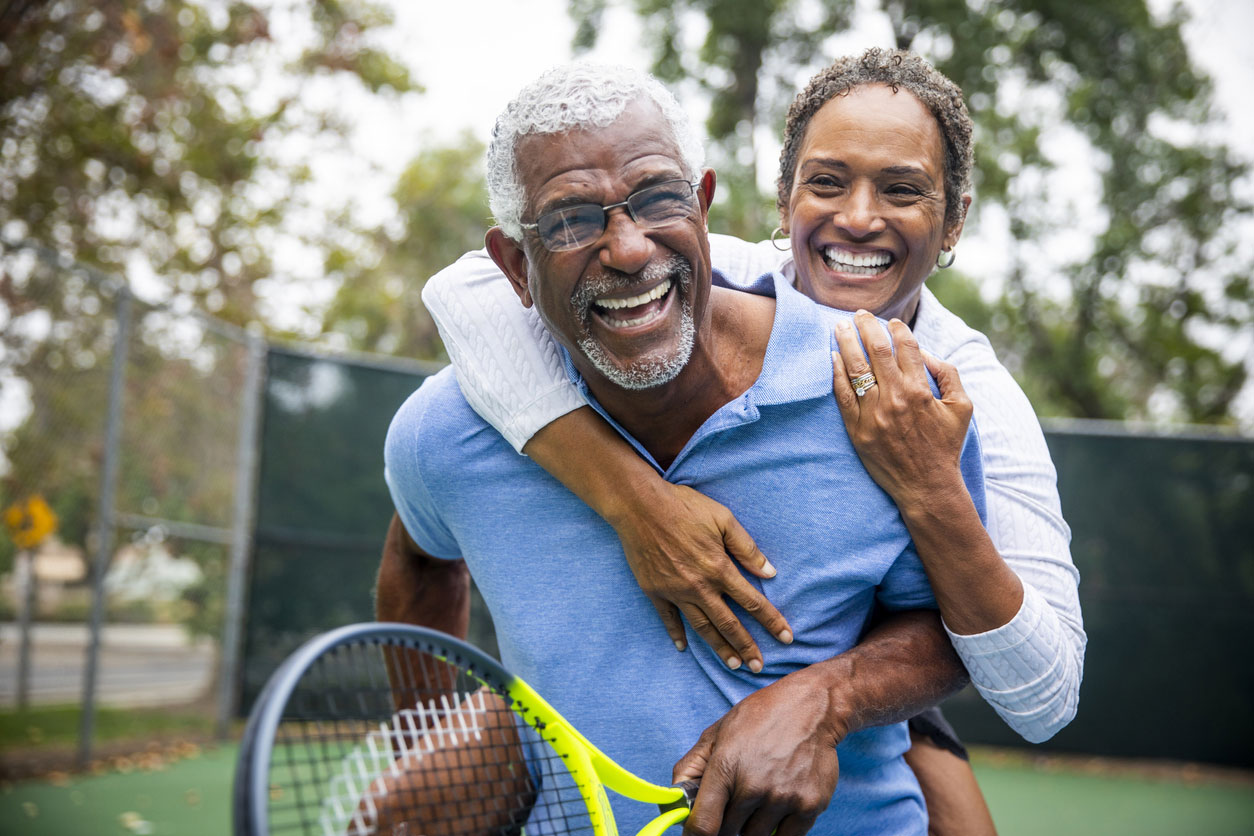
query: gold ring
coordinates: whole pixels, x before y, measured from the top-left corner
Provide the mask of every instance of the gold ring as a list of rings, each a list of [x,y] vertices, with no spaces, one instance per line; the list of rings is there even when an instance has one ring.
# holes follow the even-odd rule
[[[874,374],[868,371],[850,379],[850,383],[854,388],[855,393],[858,397],[862,397],[873,387],[878,385]]]

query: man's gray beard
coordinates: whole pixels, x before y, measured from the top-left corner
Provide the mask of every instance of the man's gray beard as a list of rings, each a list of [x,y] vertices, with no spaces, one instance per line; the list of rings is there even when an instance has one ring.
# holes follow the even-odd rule
[[[674,283],[671,292],[679,292],[681,301],[681,318],[678,344],[668,356],[648,356],[625,368],[616,364],[600,343],[593,338],[588,329],[576,342],[584,355],[607,380],[623,389],[642,390],[659,386],[672,381],[689,362],[695,341],[695,328],[691,299],[692,269],[689,260],[676,254],[662,261],[651,263],[635,276],[607,273],[586,279],[576,292],[573,302],[581,314],[587,328],[591,320],[593,300],[617,290],[644,282],[655,282],[670,277]]]

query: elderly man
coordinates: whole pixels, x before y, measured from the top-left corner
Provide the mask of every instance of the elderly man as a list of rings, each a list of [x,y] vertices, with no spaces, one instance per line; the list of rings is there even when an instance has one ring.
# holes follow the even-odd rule
[[[900,756],[909,745],[903,720],[955,688],[965,676],[934,613],[931,593],[897,509],[860,465],[830,394],[833,311],[820,308],[780,280],[774,300],[712,287],[706,220],[716,181],[678,104],[655,80],[628,71],[583,66],[556,70],[524,89],[498,120],[489,154],[489,183],[498,224],[486,237],[493,258],[564,349],[562,361],[591,404],[667,479],[697,488],[731,508],[782,570],[776,579],[755,582],[793,621],[761,672],[729,668],[704,643],[678,655],[625,564],[615,532],[572,494],[514,449],[470,409],[449,369],[429,379],[399,411],[387,438],[387,476],[397,510],[378,577],[378,616],[465,634],[469,567],[493,614],[506,666],[525,678],[608,755],[648,780],[701,778],[701,789],[686,829],[695,834],[742,833],[923,834],[928,824],[916,781]],[[963,474],[977,506],[983,503],[978,446],[972,436],[963,457]],[[644,813],[616,809],[621,829],[635,833]],[[895,613],[860,640],[876,606]]]

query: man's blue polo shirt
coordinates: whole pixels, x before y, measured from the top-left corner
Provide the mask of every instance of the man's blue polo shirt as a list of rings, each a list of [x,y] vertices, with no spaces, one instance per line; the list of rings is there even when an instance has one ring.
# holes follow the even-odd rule
[[[761,674],[728,670],[701,639],[689,634],[689,652],[676,652],[652,606],[634,581],[613,529],[561,484],[511,446],[467,405],[449,368],[428,379],[397,413],[386,440],[386,475],[397,510],[414,542],[434,557],[464,557],[495,621],[504,666],[528,681],[594,743],[626,768],[655,783],[669,783],[672,767],[704,729],[751,692],[799,668],[834,656],[856,645],[877,600],[888,609],[935,607],[931,591],[895,504],[867,475],[849,441],[831,391],[833,328],[839,313],[817,305],[777,278],[777,310],[760,377],[748,391],[710,416],[663,474],[671,482],[690,486],[728,506],[779,570],[774,580],[750,578],[789,619],[795,633],[794,644],[782,646],[742,612],[737,612],[764,652],[766,666]],[[853,733],[838,746],[840,777],[832,803],[813,828],[814,834],[924,834],[926,817],[916,781],[900,755],[909,747],[905,723]],[[966,484],[983,516],[984,495],[978,443],[972,430],[961,461]],[[621,832],[633,834],[652,816],[649,806],[613,800]],[[626,438],[657,468],[639,444]]]

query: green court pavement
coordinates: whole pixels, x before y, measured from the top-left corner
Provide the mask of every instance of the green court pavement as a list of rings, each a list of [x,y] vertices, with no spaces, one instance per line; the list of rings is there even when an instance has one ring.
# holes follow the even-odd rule
[[[1254,780],[1218,781],[1184,771],[1171,780],[1128,775],[1095,775],[1054,762],[1048,767],[976,757],[976,769],[1002,836],[1034,836],[1041,834],[1076,836],[1247,836],[1254,833]],[[225,836],[230,832],[230,786],[236,747],[226,746],[204,751],[164,768],[62,778],[54,784],[44,780],[0,787],[0,832],[35,836]]]
[[[0,787],[0,833],[29,836],[226,836],[230,833],[230,788],[236,749],[235,745],[203,749],[198,754],[178,760],[165,768],[147,769],[133,767],[125,773],[114,770],[102,775],[75,775],[62,778],[55,783],[32,781]]]
[[[993,766],[975,757],[975,769],[1001,836],[1192,836],[1251,836],[1254,832],[1254,781],[1219,781],[1194,778],[1184,780],[1188,773],[1170,780],[1130,775],[1094,775],[1059,764],[1048,768],[1000,763]]]

